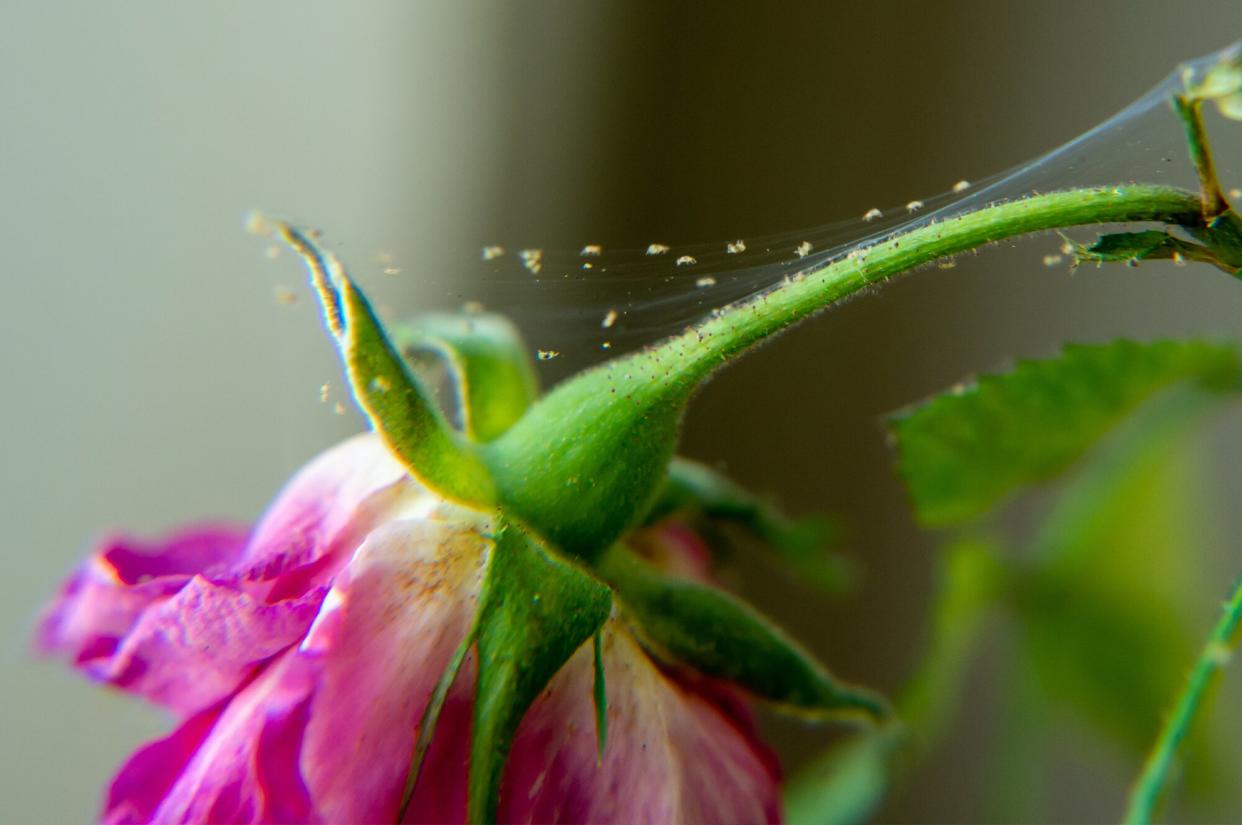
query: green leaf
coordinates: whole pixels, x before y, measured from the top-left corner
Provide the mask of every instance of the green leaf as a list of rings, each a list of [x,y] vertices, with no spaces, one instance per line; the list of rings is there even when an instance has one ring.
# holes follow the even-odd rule
[[[430,313],[393,328],[393,338],[399,350],[408,355],[418,352],[431,352],[443,359],[451,369],[466,435],[476,441],[492,441],[514,424],[534,402],[537,395],[537,381],[527,350],[516,327],[505,317],[494,313],[465,312],[460,314]]]
[[[1101,235],[1091,246],[1073,243],[1075,264],[1092,263],[1098,265],[1110,262],[1119,262],[1132,265],[1147,260],[1199,261],[1225,268],[1225,264],[1208,248],[1176,237],[1163,230],[1151,230],[1133,233],[1113,233]],[[1228,267],[1226,271],[1233,272],[1237,267]]]
[[[957,524],[980,514],[1017,487],[1051,478],[1079,457],[1087,448],[1150,395],[1179,382],[1193,380],[1211,389],[1237,389],[1239,382],[1239,363],[1234,347],[1215,343],[1163,341],[1145,344],[1121,340],[1110,344],[1068,346],[1060,357],[1050,360],[1021,362],[1010,374],[984,376],[975,384],[931,400],[897,416],[890,422],[897,441],[899,470],[908,487],[920,520],[929,527]]]
[[[615,545],[599,561],[599,573],[615,588],[639,635],[658,657],[686,664],[705,675],[732,681],[752,693],[787,710],[814,717],[848,715],[881,718],[889,713],[884,701],[872,693],[839,682],[810,655],[750,607],[713,587],[663,574],[623,546]]]
[[[1155,400],[1122,426],[1063,493],[1036,540],[1034,552],[1015,591],[1028,659],[1046,695],[1076,709],[1086,721],[1135,752],[1148,743],[1194,647],[1187,623],[1195,594],[1202,591],[1196,576],[1208,542],[1202,469],[1194,433],[1207,410],[1219,407],[1220,399],[1193,386],[1183,386]]]
[[[763,546],[798,575],[800,580],[829,593],[836,593],[845,589],[853,580],[853,571],[843,558],[828,551],[839,535],[839,527],[831,520],[820,517],[792,520],[772,505],[705,465],[685,458],[675,457],[669,466],[668,475],[659,496],[645,520],[645,524],[652,524],[674,515],[687,516],[706,523],[723,522],[736,523],[760,540]]]
[[[901,744],[902,736],[895,726],[885,726],[839,743],[796,776],[783,793],[786,821],[791,825],[856,825],[870,820],[882,803],[889,788],[893,759]]]
[[[477,623],[477,646],[479,658],[472,732],[467,814],[469,822],[494,822],[497,817],[498,796],[504,765],[521,719],[528,708],[565,662],[600,629],[612,609],[610,589],[577,567],[554,556],[515,525],[501,523],[484,583]]]
[[[445,420],[433,400],[408,369],[361,291],[355,286],[335,257],[302,231],[285,223],[276,223],[277,230],[288,245],[303,257],[322,305],[327,326],[339,349],[353,396],[389,449],[399,458],[413,477],[447,498],[473,505],[489,505],[494,499],[495,491],[489,472],[475,451]]]

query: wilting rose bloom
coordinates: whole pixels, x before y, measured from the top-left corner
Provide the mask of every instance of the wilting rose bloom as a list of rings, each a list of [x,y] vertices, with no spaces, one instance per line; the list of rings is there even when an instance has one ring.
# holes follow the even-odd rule
[[[109,540],[72,575],[40,622],[38,644],[46,651],[68,655],[89,676],[143,696],[173,711],[180,723],[170,735],[139,748],[119,771],[106,795],[104,821],[277,821],[388,822],[396,820],[421,716],[434,686],[472,623],[490,542],[488,516],[445,503],[412,480],[373,435],[351,439],[317,458],[291,481],[254,530],[215,524],[192,527],[159,542]],[[501,788],[500,820],[531,822],[759,822],[779,819],[776,764],[752,736],[745,710],[726,688],[656,664],[642,649],[615,608],[603,631],[610,731],[602,763],[598,762],[592,691],[594,668],[590,642],[573,656],[530,709],[518,730]],[[446,702],[405,821],[464,821],[474,666],[468,658]],[[702,548],[688,531],[669,525],[635,538],[647,552],[682,574],[701,574]]]

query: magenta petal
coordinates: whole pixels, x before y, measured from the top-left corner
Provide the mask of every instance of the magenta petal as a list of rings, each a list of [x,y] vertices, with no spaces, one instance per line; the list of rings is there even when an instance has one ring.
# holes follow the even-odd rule
[[[36,634],[36,646],[44,652],[68,654],[80,665],[111,655],[146,608],[179,590],[195,574],[229,565],[239,556],[246,543],[246,528],[232,526],[209,525],[184,530],[161,542],[141,542],[126,538],[108,541],[72,575],[42,615]]]
[[[402,499],[422,492],[375,434],[364,434],[348,440],[324,452],[298,472],[275,499],[257,525],[242,562],[246,579],[257,581],[275,581],[272,599],[285,597],[310,587],[304,580],[309,573],[313,583],[326,581],[370,532]],[[315,569],[326,563],[328,570]]]
[[[129,632],[113,655],[84,664],[90,676],[144,696],[182,714],[190,714],[229,695],[250,673],[253,668],[300,639],[313,620],[327,588],[316,589],[299,598],[267,605],[229,586],[216,585],[197,575],[174,595],[150,607]]]
[[[111,786],[103,815],[105,822],[310,822],[318,820],[299,769],[299,758],[313,694],[312,682],[292,653],[288,653],[224,706],[217,706],[190,718],[168,737],[143,747],[125,764]]]
[[[468,523],[405,520],[389,524],[373,533],[341,574],[300,654],[316,663],[320,680],[302,764],[316,807],[327,820],[337,822],[392,822],[397,818],[400,796],[413,752],[416,727],[437,680],[471,625],[488,541]],[[448,735],[464,736],[460,729]]]

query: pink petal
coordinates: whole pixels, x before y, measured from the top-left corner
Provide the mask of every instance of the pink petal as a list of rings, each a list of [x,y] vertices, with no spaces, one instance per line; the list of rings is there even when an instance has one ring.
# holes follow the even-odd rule
[[[124,765],[110,788],[103,816],[105,822],[308,822],[318,820],[297,764],[313,697],[313,683],[290,652],[224,705],[213,707],[188,719],[170,736],[143,747]]]
[[[44,652],[69,654],[81,665],[111,655],[145,609],[176,592],[196,573],[228,565],[240,555],[246,540],[246,528],[224,525],[205,525],[187,529],[158,542],[147,542],[126,538],[110,539],[70,577],[51,604],[45,609],[36,632],[36,646]]]
[[[283,598],[329,580],[369,532],[388,517],[396,506],[424,493],[374,434],[365,434],[349,439],[321,454],[292,477],[259,522],[241,563],[247,580],[274,582],[270,599]]]
[[[604,659],[608,701],[609,736],[602,766],[597,763],[593,702],[593,650],[586,644],[573,657],[523,721],[508,764],[501,796],[501,820],[516,822],[664,823],[668,822],[739,823],[774,822],[780,819],[777,770],[772,756],[737,721],[704,696],[683,688],[651,662],[629,631],[613,619],[606,629]]]
[[[655,666],[625,626],[614,619],[605,626],[605,666],[608,701],[609,732],[603,764],[598,763],[592,691],[594,675],[592,644],[584,645],[556,676],[522,721],[507,764],[500,800],[499,821],[518,823],[751,823],[780,821],[779,771],[772,753],[756,740],[748,724],[735,713],[739,700],[729,689],[714,686],[710,692],[690,689]],[[464,822],[474,666],[468,659],[443,710],[437,732],[405,822]]]
[[[394,822],[415,742],[416,727],[437,680],[471,625],[488,541],[468,523],[406,519],[374,531],[341,574],[300,654],[316,661],[320,681],[302,759],[303,770],[318,811],[330,822]],[[464,736],[461,730],[449,732],[449,736]]]
[[[214,584],[196,575],[176,594],[149,607],[112,655],[83,664],[88,675],[145,697],[186,716],[231,694],[254,668],[301,638],[315,617],[326,588],[318,588],[298,598],[267,605],[231,587]]]
[[[72,576],[41,620],[36,645],[46,652],[68,654],[90,676],[144,696],[183,714],[193,713],[227,696],[262,662],[304,637],[334,574],[373,527],[404,508],[423,506],[427,496],[372,434],[348,440],[318,457],[293,479],[248,540],[240,527],[202,526],[151,544],[119,539],[105,545]]]

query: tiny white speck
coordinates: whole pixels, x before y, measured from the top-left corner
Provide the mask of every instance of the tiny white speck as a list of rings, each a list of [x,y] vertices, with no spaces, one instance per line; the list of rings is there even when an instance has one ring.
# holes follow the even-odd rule
[[[696,282],[696,287],[702,288],[707,287],[714,286],[717,282],[715,278],[711,276],[705,276],[697,279]]]
[[[696,259],[692,256],[684,255],[677,258],[676,263],[679,266],[684,266],[696,264]]]
[[[592,244],[588,244],[581,249],[580,255],[585,257],[589,256],[593,257],[598,256],[602,253],[602,249],[600,245]]]
[[[913,200],[906,204],[906,209],[911,213],[919,211],[924,207],[924,203],[920,200]]]
[[[971,184],[968,180],[960,180],[952,186],[952,191],[955,193],[960,193],[970,188]]]
[[[728,243],[726,247],[727,254],[738,254],[744,252],[746,249],[746,243],[740,239],[736,241]]]
[[[483,261],[492,261],[504,255],[505,251],[502,245],[490,245],[483,247],[481,255]]]
[[[616,309],[610,308],[605,315],[601,323],[601,328],[610,328],[615,324],[618,319],[619,315]]]
[[[670,251],[670,247],[664,244],[652,243],[646,248],[646,255],[652,256],[665,254]]]
[[[795,249],[795,253],[801,258],[806,257],[812,250],[812,244],[806,241],[802,241]]]
[[[1043,264],[1047,267],[1054,267],[1062,263],[1064,259],[1062,255],[1058,254],[1051,254],[1043,256]]]
[[[877,208],[872,208],[865,213],[862,220],[869,222],[882,217],[882,211]]]

